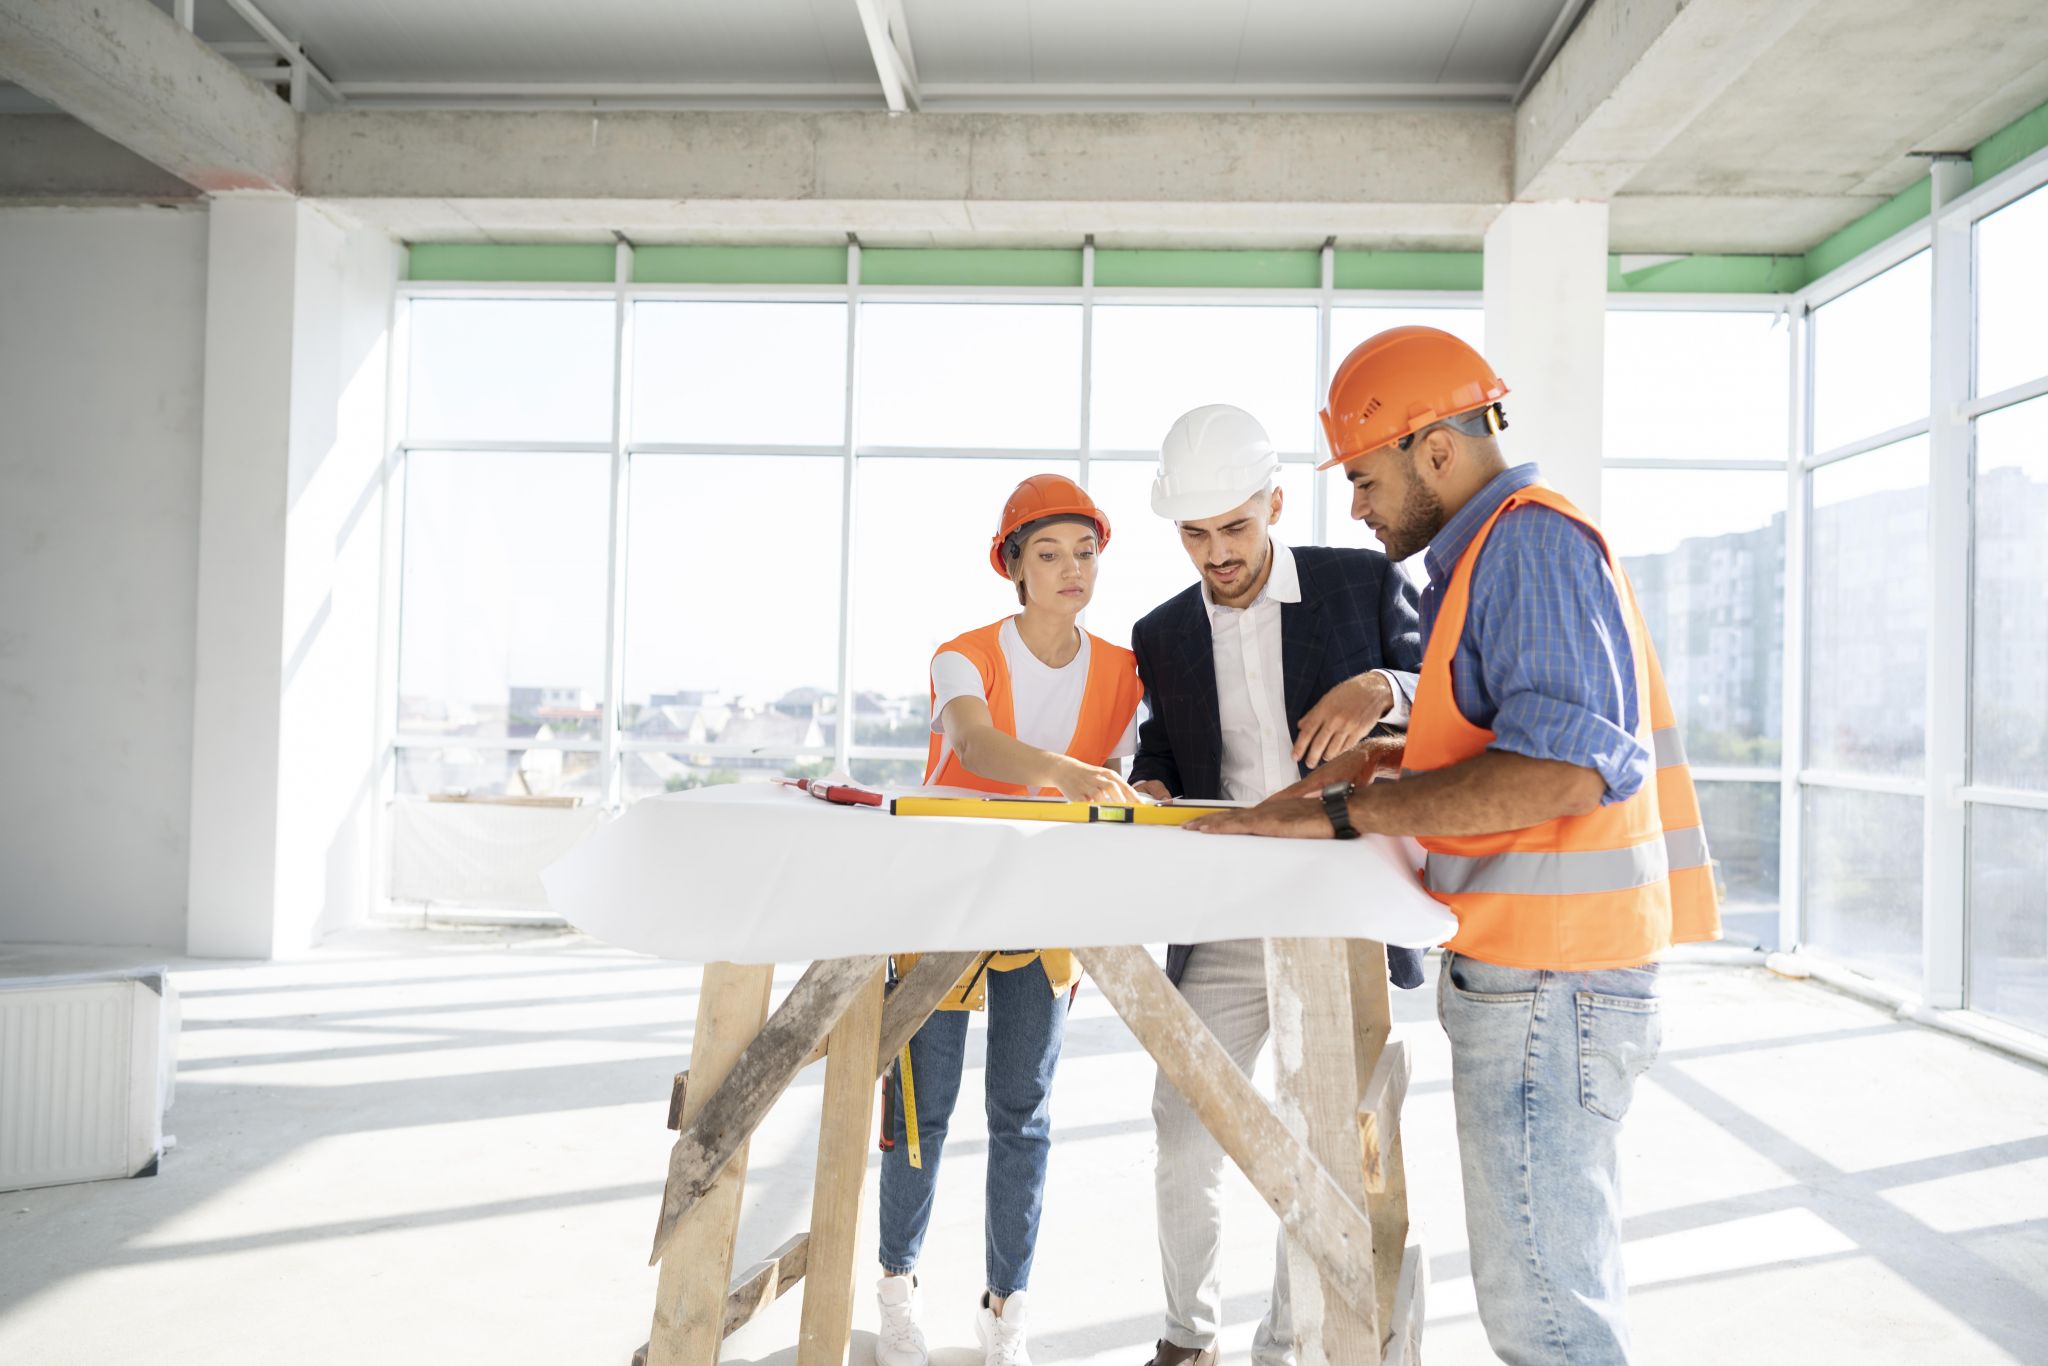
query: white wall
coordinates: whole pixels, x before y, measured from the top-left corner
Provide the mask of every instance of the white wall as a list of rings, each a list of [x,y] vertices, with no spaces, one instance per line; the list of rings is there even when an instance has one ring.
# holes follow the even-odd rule
[[[0,788],[0,940],[182,947],[185,938],[207,224],[203,208],[0,209],[0,725],[4,725],[6,765]]]
[[[202,956],[270,956],[310,945],[329,929],[364,917],[370,904],[379,622],[386,362],[393,294],[404,253],[381,234],[340,225],[309,205],[285,199],[218,200],[212,209],[196,667],[189,952]]]

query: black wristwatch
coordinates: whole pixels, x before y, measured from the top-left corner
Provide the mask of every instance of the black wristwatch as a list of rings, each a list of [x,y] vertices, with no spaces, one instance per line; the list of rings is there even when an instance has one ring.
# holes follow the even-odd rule
[[[1361,832],[1353,825],[1348,812],[1348,799],[1353,791],[1353,783],[1347,780],[1331,783],[1322,790],[1321,799],[1325,811],[1333,827],[1334,839],[1347,840],[1358,838]]]

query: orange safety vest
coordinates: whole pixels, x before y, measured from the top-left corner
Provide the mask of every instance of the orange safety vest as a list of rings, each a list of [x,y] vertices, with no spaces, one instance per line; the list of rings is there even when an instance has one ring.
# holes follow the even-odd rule
[[[1133,652],[1089,634],[1090,659],[1079,717],[1065,754],[1092,765],[1104,765],[1134,718],[1142,693]],[[956,652],[967,658],[979,671],[993,724],[1006,734],[1015,735],[1012,683],[1000,640],[1002,620],[961,635],[939,647],[938,653]],[[981,1009],[986,1000],[986,972],[1018,969],[1042,957],[1054,994],[1068,991],[1081,975],[1071,950],[996,952],[963,977],[938,1009]],[[942,766],[943,737],[935,732],[929,737],[926,785],[958,787],[1004,795],[1027,795],[1025,786],[991,780],[966,769],[956,753],[948,753]],[[918,955],[897,955],[898,970],[907,973]],[[1057,796],[1057,789],[1044,789],[1042,793]],[[936,702],[935,687],[928,695]]]
[[[1468,722],[1456,704],[1450,671],[1469,611],[1471,578],[1482,548],[1502,514],[1522,505],[1544,506],[1583,524],[1598,537],[1623,603],[1638,696],[1638,736],[1655,755],[1656,777],[1627,800],[1519,830],[1474,836],[1431,836],[1418,841],[1429,851],[1423,879],[1430,894],[1456,912],[1461,928],[1446,948],[1491,964],[1533,970],[1589,971],[1645,964],[1674,943],[1705,941],[1720,937],[1718,900],[1694,786],[1653,644],[1630,583],[1597,526],[1560,493],[1540,483],[1514,492],[1478,532],[1453,569],[1425,655],[1410,717],[1403,763],[1408,772],[1444,768],[1477,755],[1490,746],[1495,733]]]

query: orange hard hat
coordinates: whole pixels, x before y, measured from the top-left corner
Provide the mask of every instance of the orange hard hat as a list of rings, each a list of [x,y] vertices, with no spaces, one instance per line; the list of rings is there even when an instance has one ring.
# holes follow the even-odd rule
[[[1007,580],[1011,577],[1004,561],[1003,544],[1010,535],[1026,524],[1046,518],[1065,515],[1084,517],[1094,521],[1098,535],[1098,549],[1106,548],[1111,530],[1108,518],[1077,483],[1057,474],[1038,474],[1025,479],[1010,494],[1004,506],[998,531],[991,540],[990,561],[997,573]]]
[[[1448,332],[1425,326],[1403,326],[1382,331],[1356,346],[1336,369],[1330,386],[1328,406],[1319,414],[1333,457],[1318,468],[1327,469],[1347,462],[1453,416],[1491,406],[1510,391],[1479,352]]]

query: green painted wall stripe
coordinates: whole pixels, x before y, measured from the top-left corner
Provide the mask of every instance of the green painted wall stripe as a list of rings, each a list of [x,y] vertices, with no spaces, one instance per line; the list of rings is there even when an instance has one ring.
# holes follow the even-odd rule
[[[1790,293],[1802,287],[1807,279],[1804,256],[1733,255],[1696,255],[1623,273],[1619,255],[1609,256],[1609,292],[1728,294],[1745,293]]]
[[[893,285],[1080,287],[1083,275],[1083,252],[1077,249],[1021,250],[999,249],[874,249],[861,251],[862,284]]]
[[[1483,252],[1348,251],[1339,249],[1333,262],[1333,284],[1338,289],[1395,289],[1476,291],[1482,289]]]
[[[845,285],[847,252],[844,246],[771,246],[649,245],[634,248],[634,282],[644,284],[786,284]]]
[[[1923,178],[1878,208],[1861,217],[1809,250],[1805,256],[1808,281],[1816,280],[1901,231],[1925,219],[1931,211],[1931,181]],[[1971,152],[1973,183],[1979,184],[2048,146],[2048,105],[2042,105],[1983,140]]]
[[[1102,287],[1262,288],[1319,289],[1321,280],[1320,252],[1312,251],[1142,250],[1097,250],[1095,257],[1095,283]]]
[[[1978,144],[1971,152],[1975,182],[1980,183],[2020,162],[2048,145],[2048,104],[2044,104]]]
[[[611,283],[614,278],[616,253],[613,244],[415,244],[409,250],[408,279],[418,281],[537,282]]]
[[[1927,217],[1931,206],[1931,181],[1923,178],[1821,242],[1805,254],[1807,280],[1816,280]]]

